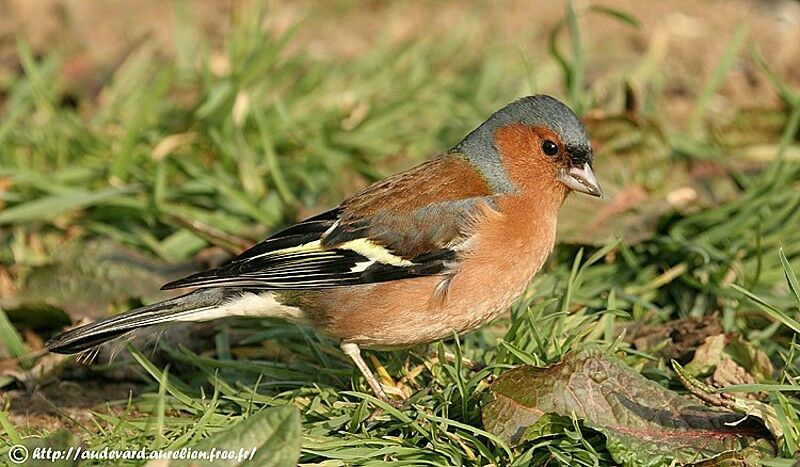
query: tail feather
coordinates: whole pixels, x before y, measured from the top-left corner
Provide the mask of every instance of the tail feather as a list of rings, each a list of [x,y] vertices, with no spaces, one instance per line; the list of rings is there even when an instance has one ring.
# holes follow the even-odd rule
[[[230,300],[232,293],[223,289],[201,289],[182,296],[132,310],[128,312],[83,326],[58,335],[46,342],[46,347],[52,352],[64,354],[69,354],[81,352],[140,328],[160,324],[178,321],[193,321],[192,316],[202,317],[207,315],[209,310],[216,308]]]

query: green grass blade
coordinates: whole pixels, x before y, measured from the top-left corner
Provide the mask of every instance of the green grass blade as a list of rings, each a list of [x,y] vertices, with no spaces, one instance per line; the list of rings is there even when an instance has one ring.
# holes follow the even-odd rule
[[[0,410],[0,426],[8,437],[9,441],[17,445],[23,444],[23,439],[15,429],[8,418],[6,410]]]
[[[29,362],[26,360],[22,360],[29,352],[24,342],[19,334],[9,320],[3,309],[0,309],[0,345],[3,345],[9,354],[13,357],[19,359],[23,367],[29,367]]]
[[[749,291],[734,284],[730,286],[735,290],[743,294],[752,301],[767,314],[785,325],[797,333],[800,333],[800,322],[787,315],[782,311],[766,302],[762,299]]]
[[[790,289],[796,300],[798,309],[800,309],[800,284],[796,275],[791,266],[790,262],[786,256],[783,248],[779,249],[779,254],[786,279]]]
[[[710,101],[730,71],[747,35],[748,30],[745,24],[740,24],[734,32],[711,77],[702,90],[699,96],[694,109],[689,119],[689,131],[696,135],[701,134],[701,128],[709,108]]]
[[[76,191],[68,195],[47,196],[13,206],[0,212],[0,225],[41,220],[49,220],[59,215],[75,210],[82,209],[121,197],[132,192],[133,188],[129,187],[124,189],[108,188],[92,192]]]
[[[581,35],[573,0],[568,0],[567,5],[567,26],[569,31],[572,50],[572,60],[571,65],[572,69],[571,78],[569,85],[571,101],[574,111],[579,115],[583,114],[586,101],[584,96],[583,89],[585,78],[585,56],[582,42]]]

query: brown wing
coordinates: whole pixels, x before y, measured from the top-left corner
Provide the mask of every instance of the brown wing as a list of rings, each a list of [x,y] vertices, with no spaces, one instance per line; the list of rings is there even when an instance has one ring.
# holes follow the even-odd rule
[[[456,246],[471,235],[471,226],[481,204],[494,205],[489,186],[460,154],[449,153],[378,182],[347,199],[337,208],[309,219],[275,234],[220,268],[196,274],[164,286],[163,288],[225,286],[241,286],[270,289],[315,289],[377,282],[444,273],[457,259]]]
[[[367,238],[406,259],[412,259],[422,254],[433,253],[452,245],[468,234],[468,226],[480,203],[493,204],[489,186],[462,156],[452,153],[441,156],[383,180],[372,185],[342,203],[339,225],[322,240],[324,246],[334,246],[359,238]]]

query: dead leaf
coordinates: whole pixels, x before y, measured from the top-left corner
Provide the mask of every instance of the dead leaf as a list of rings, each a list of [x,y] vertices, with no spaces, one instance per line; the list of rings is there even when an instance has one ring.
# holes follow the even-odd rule
[[[774,407],[762,402],[738,397],[733,394],[721,392],[695,378],[677,362],[673,360],[672,365],[677,376],[686,389],[699,399],[716,407],[722,407],[744,415],[741,421],[756,417],[766,426],[776,443],[780,445],[784,443],[784,437],[783,426],[776,412]]]
[[[649,351],[667,360],[675,359],[681,361],[686,361],[692,356],[691,352],[703,344],[708,336],[720,334],[724,331],[718,315],[699,317],[686,317],[664,323],[653,325],[638,323],[626,324],[623,328],[626,332],[625,340],[633,345],[638,351]]]
[[[693,359],[685,367],[688,372],[693,375],[704,375],[709,373],[714,370],[717,365],[725,358],[723,354],[727,341],[727,337],[723,334],[717,334],[706,338],[704,343],[696,349]]]
[[[492,399],[483,409],[483,421],[486,429],[512,443],[525,441],[524,432],[547,414],[576,418],[606,435],[608,449],[615,461],[625,465],[665,465],[671,463],[699,462],[726,453],[743,456],[745,449],[752,446],[764,453],[771,453],[768,431],[762,423],[736,413],[700,405],[641,376],[619,360],[596,350],[568,354],[557,364],[543,369],[527,365],[515,368],[502,375],[492,387]]]
[[[0,369],[0,378],[5,377],[10,377],[24,385],[29,390],[33,390],[34,386],[44,384],[55,375],[55,371],[70,357],[63,355],[50,353],[41,356],[31,370],[25,370],[21,368],[10,368]]]
[[[732,337],[722,334],[707,337],[704,344],[698,347],[692,360],[685,366],[685,370],[689,375],[696,377],[711,375],[707,381],[718,388],[738,384],[750,384],[771,379],[774,369],[768,357],[764,352],[742,338],[739,334]],[[748,393],[745,397],[754,400],[766,398],[766,393]]]
[[[740,384],[756,384],[756,379],[730,358],[726,358],[717,364],[711,379],[715,386],[721,388],[728,386]],[[745,395],[751,397],[757,397],[752,392]]]
[[[759,381],[764,381],[773,379],[775,370],[768,355],[761,349],[757,346],[745,340],[741,334],[736,334],[726,347],[725,350],[735,362],[743,367]]]

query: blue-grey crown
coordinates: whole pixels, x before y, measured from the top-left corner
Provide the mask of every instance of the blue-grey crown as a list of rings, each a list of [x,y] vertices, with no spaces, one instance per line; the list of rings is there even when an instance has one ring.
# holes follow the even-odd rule
[[[544,126],[556,133],[567,148],[573,165],[578,166],[592,162],[592,150],[589,136],[584,126],[576,114],[567,106],[555,98],[545,95],[535,95],[522,98],[510,103],[493,114],[482,124],[465,137],[454,149],[465,154],[477,165],[487,178],[493,189],[502,192],[514,191],[513,185],[506,175],[494,143],[494,134],[498,128],[512,124],[521,124],[534,126]]]

